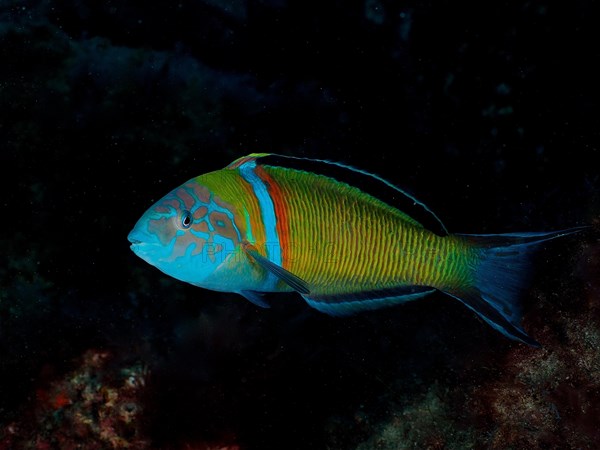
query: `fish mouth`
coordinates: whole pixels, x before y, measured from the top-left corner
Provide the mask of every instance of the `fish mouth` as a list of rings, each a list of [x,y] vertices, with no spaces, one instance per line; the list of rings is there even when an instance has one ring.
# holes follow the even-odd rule
[[[130,247],[132,248],[139,245],[143,243],[143,241],[135,237],[135,230],[129,234],[127,238],[131,245]]]

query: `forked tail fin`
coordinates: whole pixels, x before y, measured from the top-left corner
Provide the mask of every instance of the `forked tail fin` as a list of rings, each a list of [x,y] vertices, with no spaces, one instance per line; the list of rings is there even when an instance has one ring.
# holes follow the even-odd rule
[[[580,227],[560,231],[533,233],[513,233],[493,235],[461,235],[481,250],[478,261],[474,269],[474,283],[468,287],[445,290],[445,292],[461,301],[494,328],[510,338],[538,347],[541,345],[526,334],[520,325],[521,315],[519,301],[522,291],[526,288],[530,272],[530,256],[539,243],[578,232],[589,227]]]

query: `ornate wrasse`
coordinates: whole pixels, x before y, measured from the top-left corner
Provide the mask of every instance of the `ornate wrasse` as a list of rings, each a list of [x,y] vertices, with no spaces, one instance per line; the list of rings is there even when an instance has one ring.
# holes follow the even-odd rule
[[[269,154],[252,154],[235,161],[225,168],[193,178],[169,193],[144,213],[128,236],[132,250],[140,257],[170,276],[203,288],[238,293],[259,306],[268,306],[260,294],[267,292],[297,291],[311,307],[331,315],[342,315],[389,306],[420,298],[438,290],[458,299],[504,335],[531,345],[539,345],[521,329],[518,299],[527,279],[528,256],[537,243],[575,232],[582,228],[551,232],[486,235],[449,234],[439,219],[424,205],[408,194],[375,175],[339,163]],[[380,193],[387,193],[391,201],[369,194],[364,186],[376,184]],[[407,207],[418,214],[406,214]],[[347,180],[360,183],[360,189]]]

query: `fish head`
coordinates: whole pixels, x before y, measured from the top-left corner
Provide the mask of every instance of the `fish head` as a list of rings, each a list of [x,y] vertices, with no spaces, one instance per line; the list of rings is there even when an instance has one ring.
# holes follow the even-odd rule
[[[204,285],[203,281],[211,276],[223,262],[226,256],[232,252],[239,240],[239,234],[233,220],[233,214],[204,186],[198,183],[197,179],[193,179],[169,193],[149,208],[137,222],[128,236],[132,251],[138,256],[164,273],[182,281],[200,286]]]

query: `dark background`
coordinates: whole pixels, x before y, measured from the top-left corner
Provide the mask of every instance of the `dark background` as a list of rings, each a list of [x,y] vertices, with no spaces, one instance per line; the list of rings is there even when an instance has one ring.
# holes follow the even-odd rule
[[[244,448],[352,448],[379,432],[378,423],[425,395],[432,383],[440,383],[447,392],[502,377],[506,353],[519,346],[496,334],[459,304],[441,295],[393,310],[338,321],[314,312],[293,296],[275,296],[271,310],[259,310],[234,295],[219,294],[176,283],[134,256],[129,250],[126,235],[147,206],[189,178],[221,167],[250,152],[272,152],[340,161],[377,174],[410,191],[439,215],[451,231],[473,233],[551,230],[596,223],[598,215],[600,120],[600,38],[592,2],[579,1],[559,6],[549,2],[506,2],[477,5],[448,2],[343,1],[153,1],[5,1],[0,1],[0,255],[0,426],[18,422],[33,435],[40,421],[34,391],[77,368],[79,354],[90,348],[109,349],[118,361],[141,360],[151,368],[140,431],[154,446],[179,448],[188,443],[229,438]],[[597,252],[581,255],[590,239],[578,238],[543,249],[533,295],[525,300],[532,335],[568,345],[563,322],[548,326],[544,319],[555,311],[537,300],[570,297],[552,307],[589,316],[575,299],[595,282],[585,264],[595,264]],[[491,446],[489,432],[500,418],[481,412],[483,419],[465,418],[465,433],[475,442]],[[414,424],[421,432],[403,437],[429,445],[430,427]],[[566,432],[562,421],[551,430],[558,442],[585,429]],[[449,418],[467,403],[453,399],[444,410]],[[584,392],[594,412],[597,383]]]

